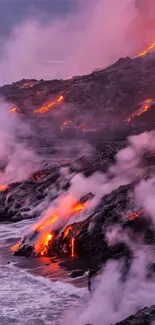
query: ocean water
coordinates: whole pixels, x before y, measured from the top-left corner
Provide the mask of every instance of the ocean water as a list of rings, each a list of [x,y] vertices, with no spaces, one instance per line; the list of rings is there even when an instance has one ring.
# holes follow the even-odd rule
[[[21,268],[18,266],[17,260],[13,258],[12,254],[9,249],[12,243],[16,242],[21,235],[30,225],[31,221],[23,221],[16,224],[1,224],[0,227],[0,303],[0,325],[7,325],[11,324],[22,325],[57,325],[62,324],[65,313],[83,305],[87,295],[87,288],[78,288],[73,285],[62,280],[51,279],[38,275],[32,274],[28,268]]]

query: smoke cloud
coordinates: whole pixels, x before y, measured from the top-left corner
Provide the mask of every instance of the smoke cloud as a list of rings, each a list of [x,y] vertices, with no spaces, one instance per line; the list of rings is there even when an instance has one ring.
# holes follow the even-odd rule
[[[13,106],[9,104],[2,99],[0,99],[0,112],[1,116],[0,121],[0,184],[8,184],[13,182],[17,182],[28,178],[28,175],[32,173],[38,169],[41,163],[41,161],[35,153],[32,148],[29,148],[26,143],[26,139],[29,134],[30,136],[30,129],[29,125],[22,121],[18,115],[16,114],[9,113],[9,111]]]
[[[39,18],[29,19],[21,23],[16,25],[9,37],[4,43],[2,47],[2,52],[0,60],[0,84],[8,83],[19,80],[23,78],[49,79],[56,78],[66,78],[75,75],[88,73],[97,68],[103,68],[110,64],[122,56],[132,55],[132,47],[128,40],[128,34],[132,21],[136,14],[135,8],[133,0],[105,0],[87,1],[84,3],[80,0],[75,0],[76,4],[76,12],[74,11],[63,18],[53,18],[45,24]]]

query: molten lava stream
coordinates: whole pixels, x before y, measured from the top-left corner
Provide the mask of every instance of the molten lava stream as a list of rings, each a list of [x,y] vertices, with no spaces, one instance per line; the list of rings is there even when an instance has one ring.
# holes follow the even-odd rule
[[[46,216],[41,222],[34,226],[31,230],[33,230],[37,235],[37,239],[34,245],[34,249],[37,254],[42,255],[42,256],[47,255],[50,243],[53,240],[55,236],[52,232],[51,234],[52,229],[49,230],[49,226],[50,226],[62,216],[57,212],[56,212],[51,215]],[[82,210],[87,206],[87,202],[83,203],[77,203],[71,206],[69,211],[66,217],[68,218],[72,217],[73,214],[78,212]],[[71,256],[73,257],[77,256],[75,254],[75,238],[72,238],[70,243],[71,251]],[[67,237],[70,230],[71,230],[72,226],[67,226],[64,232],[63,239]],[[21,242],[19,242],[11,248],[12,251],[16,251],[20,248]]]
[[[155,40],[148,48],[141,52],[136,56],[135,57],[135,58],[139,57],[144,56],[151,50],[155,48]]]
[[[64,98],[61,94],[58,99],[45,105],[38,109],[33,112],[36,113],[41,113],[42,114],[46,112],[55,105],[61,102]]]
[[[127,120],[129,122],[132,120],[130,119],[137,117],[135,116],[139,116],[150,109],[151,107],[152,99],[150,98],[145,100],[145,104],[138,113],[135,113],[135,115],[131,115]]]
[[[11,109],[10,108],[9,113],[14,113],[18,111],[16,107],[15,107]]]
[[[17,242],[14,246],[11,247],[11,251],[13,251],[14,252],[18,250],[21,244],[21,241]]]
[[[5,192],[8,188],[9,187],[5,184],[0,184],[0,192]]]
[[[71,257],[74,258],[76,257],[75,250],[75,238],[72,238],[71,241]]]
[[[73,228],[70,226],[71,225],[67,226],[65,230],[64,229],[63,239],[65,239],[68,235],[69,231]]]
[[[47,234],[42,235],[38,241],[37,242],[35,246],[35,249],[36,253],[37,253],[43,256],[47,254],[48,253],[49,245],[54,236],[52,235],[54,234],[49,233],[45,233]]]
[[[82,210],[87,206],[87,202],[83,203],[78,203],[73,206],[72,207],[71,211],[72,213],[77,212]]]
[[[141,213],[146,209],[142,209],[141,211],[131,213],[129,216],[129,220],[131,221],[134,220],[141,215]]]
[[[41,224],[34,229],[38,231],[39,231],[43,229],[47,226],[51,225],[53,223],[58,219],[58,215],[57,214],[53,214],[48,220],[44,220],[40,223]]]

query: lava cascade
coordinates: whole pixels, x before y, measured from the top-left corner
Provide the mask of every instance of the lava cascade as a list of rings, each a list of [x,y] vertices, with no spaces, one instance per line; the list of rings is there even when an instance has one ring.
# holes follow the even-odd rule
[[[5,184],[0,184],[0,192],[5,192],[7,190],[8,186]]]
[[[135,212],[131,213],[129,216],[129,220],[132,221],[134,220],[141,215],[144,210],[145,209]]]
[[[38,109],[34,111],[34,113],[38,113],[43,114],[49,110],[49,109],[63,101],[64,97],[62,95],[60,96],[55,100],[47,104],[46,104]]]
[[[131,118],[136,118],[134,117],[139,116],[141,115],[145,112],[149,110],[151,108],[152,100],[153,99],[146,99],[143,106],[140,110],[141,111],[137,112],[137,114],[132,115],[126,120],[129,122],[133,119]]]
[[[54,224],[57,222],[61,224],[61,215],[62,214],[57,211],[56,211],[46,217],[38,224],[34,226],[33,226],[31,234],[33,233],[36,234],[36,240],[34,244],[34,249],[37,254],[42,256],[47,255],[49,247],[51,243],[56,236],[52,229],[52,224]],[[87,205],[87,201],[84,203],[79,202],[71,206],[68,213],[67,214],[66,222],[75,214],[85,209]],[[71,252],[71,256],[74,257],[76,256],[75,251],[75,238],[72,237],[69,241],[70,242]],[[70,231],[73,227],[70,225],[66,227],[64,231],[63,238],[64,239],[68,236]],[[19,242],[10,249],[15,252],[16,251],[21,247],[22,243],[23,242]],[[60,234],[60,226],[56,224],[55,228],[57,229],[58,227]]]
[[[149,47],[138,54],[135,58],[141,57],[144,56],[150,51],[154,49],[155,49],[155,41],[153,41],[153,42]]]
[[[55,212],[49,217],[41,222],[35,229],[35,231],[40,232],[39,238],[35,245],[35,248],[36,252],[42,255],[46,255],[48,251],[48,248],[50,243],[54,237],[54,235],[50,233],[49,232],[49,226],[54,223],[59,219],[62,217],[57,213],[59,212]],[[86,207],[86,203],[78,203],[71,206],[69,213],[69,218],[72,217],[73,214],[81,211]],[[68,226],[65,231],[64,235],[64,239],[68,234],[71,229],[71,226]],[[71,240],[71,247],[74,247],[74,242],[75,241]],[[72,248],[72,254],[75,249]],[[43,236],[41,233],[42,229],[43,231]],[[46,230],[47,228],[47,232]]]
[[[8,111],[10,112],[8,113],[14,113],[18,111],[19,110],[15,107],[14,107]]]

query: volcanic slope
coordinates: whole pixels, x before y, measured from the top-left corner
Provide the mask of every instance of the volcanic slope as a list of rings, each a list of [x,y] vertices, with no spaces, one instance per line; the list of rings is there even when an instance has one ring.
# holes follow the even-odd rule
[[[43,162],[35,173],[30,170],[26,180],[10,184],[0,184],[0,221],[10,221],[15,222],[27,218],[41,217],[30,231],[13,249],[17,254],[30,255],[43,255],[62,257],[69,256],[63,266],[71,270],[80,269],[79,273],[73,273],[72,277],[89,270],[89,288],[93,291],[92,280],[97,273],[100,277],[100,269],[111,259],[116,261],[123,260],[122,278],[124,282],[132,266],[133,256],[133,251],[129,244],[131,240],[137,245],[137,238],[143,238],[143,244],[150,247],[154,244],[155,232],[150,212],[135,200],[135,189],[142,181],[147,182],[155,176],[155,148],[154,141],[155,119],[155,96],[154,92],[155,82],[155,55],[151,53],[143,57],[121,59],[111,66],[103,70],[98,70],[89,75],[73,77],[67,80],[54,80],[50,81],[24,80],[0,88],[1,97],[12,105],[8,115],[15,114],[22,122],[26,122],[30,127],[30,133],[20,141],[26,141],[26,145],[34,150],[38,156],[42,157]],[[76,186],[76,202],[70,203],[65,220],[63,211],[46,213],[53,202],[61,202],[61,198],[70,197]],[[121,234],[127,234],[129,242],[125,241],[123,235],[121,240],[112,245],[108,243],[107,234],[115,228]],[[132,144],[129,137],[139,135]],[[5,161],[1,168],[1,174],[5,169]],[[147,131],[146,138],[141,133]],[[122,149],[126,150],[124,155],[122,157]],[[91,209],[85,210],[93,203]],[[98,189],[100,195],[97,199]],[[127,154],[132,151],[132,156]],[[154,263],[149,263],[151,268]],[[124,160],[118,160],[121,156]],[[102,186],[102,180],[106,187]],[[44,219],[45,214],[48,218]]]
[[[11,85],[5,85],[0,88],[0,94],[8,101],[12,102],[14,110],[10,113],[20,113],[22,118],[24,115],[34,125],[34,130],[35,144],[38,138],[39,146],[45,147],[52,140],[53,148],[59,146],[59,139],[67,139],[68,141],[72,138],[85,139],[92,142],[101,139],[108,140],[122,140],[132,134],[137,134],[154,128],[154,107],[155,63],[155,57],[154,53],[150,53],[145,56],[133,59],[128,57],[123,59],[118,60],[115,64],[103,70],[94,71],[92,74],[84,76],[77,76],[67,80],[54,80],[50,81],[24,80],[16,82]],[[56,138],[57,145],[53,144]],[[49,130],[52,131],[52,139]]]

